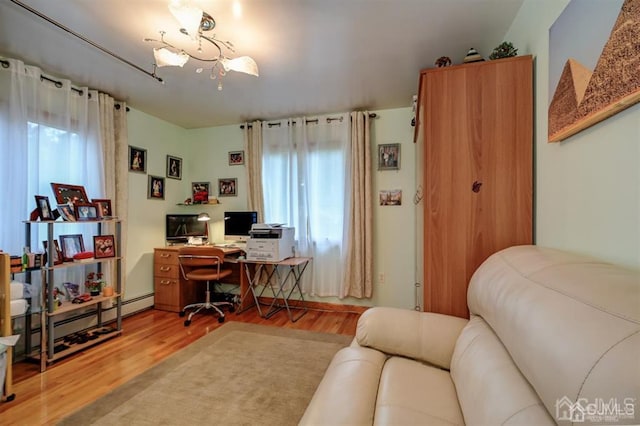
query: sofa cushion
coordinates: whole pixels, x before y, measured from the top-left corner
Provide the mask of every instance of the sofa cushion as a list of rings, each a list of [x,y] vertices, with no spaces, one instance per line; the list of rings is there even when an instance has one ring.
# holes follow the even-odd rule
[[[566,416],[559,415],[558,406],[563,403],[574,404],[580,399],[586,404],[614,401],[624,410],[622,414],[640,416],[640,365],[640,273],[581,256],[535,246],[520,246],[504,250],[493,255],[479,267],[471,279],[468,294],[470,312],[483,318],[496,334],[522,373],[538,394],[549,412],[559,420],[565,420]],[[622,418],[622,422],[637,423],[638,418]],[[626,409],[624,404],[632,400],[633,410]]]
[[[381,375],[375,411],[374,424],[385,425],[463,425],[464,423],[454,386],[448,371],[434,367],[409,359],[398,357],[391,357],[385,364]]]
[[[299,424],[304,425],[372,425],[376,399],[381,372],[387,356],[376,350],[354,346],[350,346],[337,352],[330,364]]]
[[[384,307],[375,307],[367,310],[359,317],[356,333],[356,338],[359,345],[373,348],[389,354],[394,354],[427,362],[449,370],[451,358],[456,340],[468,320],[441,314],[420,312],[410,310]]]
[[[452,361],[451,374],[464,415],[465,423],[473,425],[551,425],[555,423],[534,390],[516,367],[507,351],[488,325],[479,316],[472,316],[457,342]]]

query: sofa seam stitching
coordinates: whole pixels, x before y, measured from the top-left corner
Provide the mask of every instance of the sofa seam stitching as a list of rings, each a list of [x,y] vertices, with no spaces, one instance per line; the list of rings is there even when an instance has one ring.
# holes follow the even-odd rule
[[[590,376],[593,371],[600,362],[610,351],[627,340],[631,338],[635,335],[640,333],[640,330],[636,330],[612,345],[602,353],[600,357],[595,361],[585,376],[581,384],[576,397],[576,401],[582,393],[583,388]]]
[[[522,408],[514,413],[502,422],[501,425],[505,425],[508,421],[520,413],[530,408],[539,406],[542,407],[546,410],[542,401],[538,401],[540,402],[533,403],[527,406]]]
[[[638,325],[639,321],[622,314],[615,313],[600,306],[575,297],[555,288],[550,287],[532,278],[528,275],[523,274],[507,259],[506,259],[502,253],[500,256],[507,265],[517,274],[523,278],[527,279],[528,281],[548,290],[561,294],[568,298],[577,302],[595,309],[601,312],[632,323]],[[577,265],[592,264],[607,264],[599,262],[568,262],[561,264],[563,266],[573,264]],[[537,273],[544,269],[552,267],[550,266],[538,270],[534,273]],[[553,266],[559,266],[558,264]]]

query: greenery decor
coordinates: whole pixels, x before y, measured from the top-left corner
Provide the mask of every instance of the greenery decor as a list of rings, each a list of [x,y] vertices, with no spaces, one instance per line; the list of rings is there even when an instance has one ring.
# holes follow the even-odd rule
[[[511,42],[504,42],[495,48],[489,57],[492,60],[516,56],[518,49],[514,48]]]

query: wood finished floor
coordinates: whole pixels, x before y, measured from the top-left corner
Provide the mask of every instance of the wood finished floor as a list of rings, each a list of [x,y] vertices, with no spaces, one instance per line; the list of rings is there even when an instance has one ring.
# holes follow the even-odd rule
[[[0,425],[53,425],[66,415],[95,400],[138,375],[194,341],[221,326],[212,314],[196,315],[190,327],[184,327],[183,318],[179,318],[177,313],[166,312],[151,309],[123,319],[123,334],[105,342],[52,364],[44,373],[40,374],[38,365],[27,362],[14,364],[14,386],[15,400],[10,402],[0,402]],[[312,331],[350,335],[354,335],[359,313],[349,312],[310,311],[294,324],[289,321],[284,310],[267,319],[260,318],[254,308],[239,315],[227,313],[227,321],[237,321]]]

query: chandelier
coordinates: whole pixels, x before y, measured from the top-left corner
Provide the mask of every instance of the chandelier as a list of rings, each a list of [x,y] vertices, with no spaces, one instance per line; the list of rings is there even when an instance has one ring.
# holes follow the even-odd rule
[[[228,71],[244,72],[251,75],[258,76],[258,67],[254,59],[248,56],[230,58],[223,53],[227,51],[235,53],[234,45],[229,41],[224,41],[217,39],[215,34],[208,34],[216,27],[216,22],[212,16],[195,6],[191,5],[185,0],[172,0],[169,5],[169,10],[181,25],[180,32],[195,41],[198,46],[196,54],[190,53],[173,45],[164,39],[166,31],[160,31],[160,39],[145,38],[143,41],[157,43],[162,46],[153,49],[155,62],[154,67],[154,74],[156,67],[173,66],[183,67],[190,58],[204,63],[211,63],[208,67],[212,81],[218,78],[218,90],[222,90],[222,79]],[[203,42],[214,47],[214,54],[209,56],[203,52]],[[202,73],[206,67],[198,67],[195,72]]]

